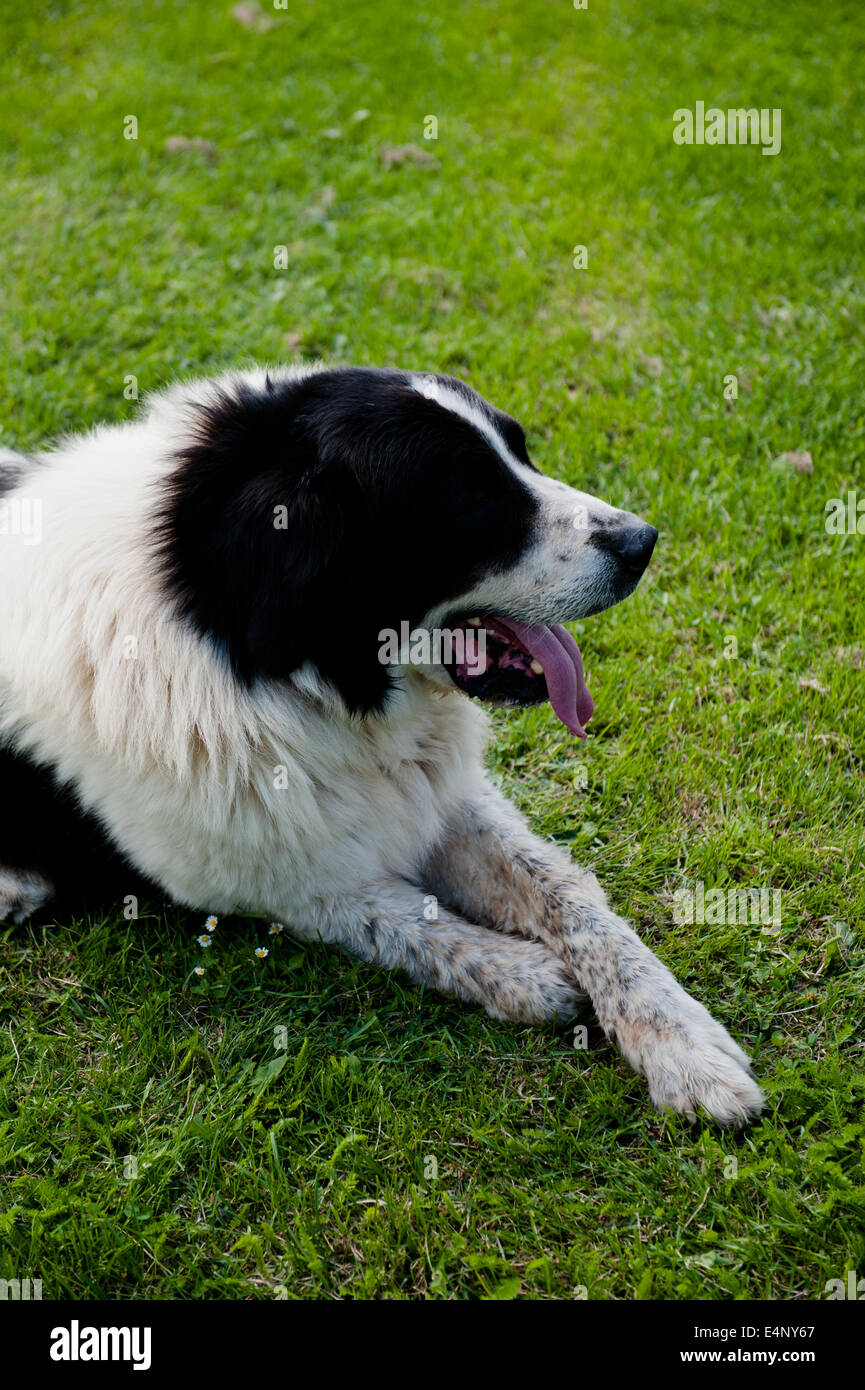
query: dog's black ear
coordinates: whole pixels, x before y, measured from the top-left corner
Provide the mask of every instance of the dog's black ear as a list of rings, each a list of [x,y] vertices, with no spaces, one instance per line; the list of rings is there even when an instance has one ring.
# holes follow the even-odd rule
[[[303,383],[288,383],[260,391],[244,385],[220,394],[200,409],[195,440],[179,454],[161,513],[159,548],[162,567],[183,614],[225,653],[238,677],[249,683],[260,677],[284,678],[309,660],[338,687],[351,708],[366,712],[381,705],[391,685],[385,668],[377,662],[372,605],[363,599],[376,565],[365,562],[365,548],[374,546],[374,522],[368,500],[346,460],[333,450],[323,459]]]
[[[237,672],[249,681],[258,675],[283,677],[316,655],[325,628],[339,625],[336,611],[326,612],[331,594],[335,599],[345,540],[345,493],[350,480],[337,477],[338,468],[322,469],[311,460],[299,473],[278,468],[260,470],[257,476],[245,480],[228,504],[207,543],[222,573],[221,602],[211,615],[212,630],[223,640]]]

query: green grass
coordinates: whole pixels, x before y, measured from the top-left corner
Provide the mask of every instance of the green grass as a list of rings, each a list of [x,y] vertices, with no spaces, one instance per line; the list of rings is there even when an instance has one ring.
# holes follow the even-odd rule
[[[567,1035],[513,1028],[324,950],[276,940],[266,962],[253,957],[263,924],[221,922],[209,955],[183,915],[1,930],[0,1277],[42,1277],[45,1298],[571,1297],[583,1285],[591,1298],[822,1298],[826,1279],[865,1273],[862,1046],[864,537],[825,534],[826,500],[864,486],[863,219],[865,204],[864,36],[858,3],[602,3],[491,0],[409,9],[395,0],[295,1],[266,33],[240,26],[225,3],[183,6],[154,0],[14,7],[6,1],[2,111],[0,440],[16,446],[132,412],[124,378],[134,374],[142,394],[175,374],[292,356],[453,371],[526,422],[540,467],[651,518],[663,530],[653,567],[633,599],[579,629],[597,710],[588,747],[574,745],[548,710],[496,717],[495,769],[535,824],[591,866],[658,953],[751,1051],[768,1095],[767,1116],[740,1136],[654,1114],[642,1083],[594,1033],[590,1052],[575,1052]],[[672,111],[695,103],[782,108],[783,151],[674,146]],[[675,925],[672,894],[694,881],[781,889],[782,927]],[[437,161],[386,167],[381,148],[409,142]],[[211,141],[215,151],[166,152],[175,135]],[[808,449],[812,474],[772,461]],[[575,244],[589,247],[588,269],[572,268]],[[723,399],[726,375],[739,377],[738,400]],[[438,116],[439,140],[424,141],[426,116]],[[272,268],[276,245],[289,247],[288,269]],[[138,141],[122,139],[128,114],[138,117]]]

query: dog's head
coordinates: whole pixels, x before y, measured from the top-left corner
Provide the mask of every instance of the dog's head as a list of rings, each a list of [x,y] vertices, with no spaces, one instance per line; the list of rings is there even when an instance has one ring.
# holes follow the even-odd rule
[[[178,455],[161,512],[160,554],[186,617],[223,649],[241,679],[284,678],[310,663],[356,713],[379,712],[416,655],[427,678],[497,703],[530,704],[549,698],[568,727],[579,734],[592,709],[576,644],[560,624],[599,612],[631,594],[651,556],[658,532],[638,518],[539,473],[530,461],[521,426],[455,378],[398,371],[346,368],[293,376],[235,378],[197,402],[193,440]],[[396,634],[396,650],[384,638]]]

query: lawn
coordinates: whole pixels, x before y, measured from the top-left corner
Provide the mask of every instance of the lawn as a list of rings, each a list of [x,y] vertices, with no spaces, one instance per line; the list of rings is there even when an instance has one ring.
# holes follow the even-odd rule
[[[221,920],[208,950],[195,943],[203,921],[154,905],[139,917],[0,929],[0,1278],[42,1278],[43,1298],[360,1298],[823,1299],[826,1280],[865,1270],[863,1144],[865,535],[826,532],[827,502],[865,488],[863,216],[865,212],[864,30],[858,3],[653,3],[485,0],[410,8],[393,0],[297,1],[241,23],[228,4],[70,3],[3,7],[0,443],[30,449],[56,433],[130,416],[140,395],[179,374],[295,357],[438,370],[461,376],[524,422],[538,466],[655,522],[662,534],[650,572],[628,603],[577,627],[597,708],[586,747],[569,738],[549,710],[496,714],[492,766],[535,825],[597,871],[616,906],[752,1054],[769,1101],[763,1119],[738,1135],[654,1113],[643,1084],[595,1030],[581,1051],[569,1033],[515,1028],[324,949],[268,936],[266,922]],[[781,109],[783,149],[674,144],[673,112],[696,104]],[[771,888],[782,906],[777,924],[676,920],[678,889]],[[418,530],[432,565],[444,540]]]

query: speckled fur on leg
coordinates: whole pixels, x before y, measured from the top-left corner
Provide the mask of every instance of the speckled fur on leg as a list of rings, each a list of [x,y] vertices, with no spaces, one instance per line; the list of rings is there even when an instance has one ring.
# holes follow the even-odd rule
[[[455,814],[447,836],[424,868],[424,879],[443,900],[490,926],[540,941],[558,955],[590,997],[601,1025],[635,1070],[646,1077],[654,1104],[695,1118],[700,1106],[722,1124],[740,1124],[760,1112],[764,1100],[751,1075],[748,1057],[701,1005],[688,994],[629,926],[609,909],[595,875],[579,869],[555,846],[533,835],[515,809],[490,784],[485,794]]]
[[[385,969],[402,968],[412,980],[469,1002],[480,1003],[493,1018],[529,1023],[573,1017],[581,999],[570,974],[561,961],[541,943],[512,939],[465,921],[441,906],[436,920],[426,920],[424,891],[398,879],[375,883],[355,899],[321,905],[314,935]],[[291,926],[292,934],[311,937],[314,932]]]

